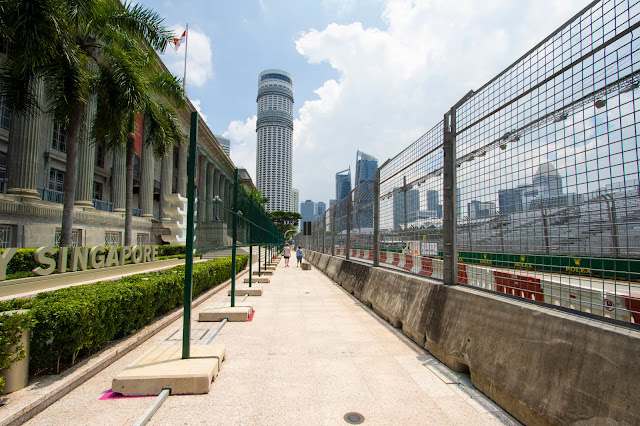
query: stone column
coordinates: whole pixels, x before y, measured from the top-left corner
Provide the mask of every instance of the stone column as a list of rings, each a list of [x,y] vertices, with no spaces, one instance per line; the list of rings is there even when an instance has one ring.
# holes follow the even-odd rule
[[[37,184],[39,156],[39,149],[38,145],[40,133],[40,114],[36,113],[33,117],[21,117],[16,114],[12,114],[10,125],[8,155],[8,188],[7,193],[30,198],[40,198],[37,189]],[[42,94],[42,81],[38,80],[33,83],[35,94],[40,103]]]
[[[112,152],[113,163],[112,166],[112,201],[114,204],[114,212],[120,212],[124,213],[126,210],[126,157],[124,152],[123,152],[117,150]]]
[[[173,150],[167,156],[162,159],[161,168],[161,200],[160,204],[161,210],[160,218],[162,219],[166,217],[166,212],[169,204],[165,202],[163,195],[172,193],[173,173]]]
[[[218,194],[220,198],[219,209],[219,217],[221,221],[226,223],[226,212],[224,207],[226,207],[225,192],[225,178],[224,174],[220,174],[218,186],[219,190]]]
[[[176,190],[182,197],[187,197],[187,167],[188,149],[189,141],[187,137],[187,141],[183,142],[179,149],[178,161],[177,180],[177,186]]]
[[[91,95],[89,101],[86,112],[84,129],[82,129],[80,137],[81,139],[78,148],[78,168],[75,199],[74,205],[86,208],[93,208],[93,190],[95,163],[95,153],[96,149],[95,142],[91,136],[91,124],[95,117],[97,104],[95,95]]]
[[[154,166],[155,160],[153,156],[153,150],[151,144],[142,146],[140,188],[140,207],[142,211],[142,217],[153,218],[153,204],[154,182]]]
[[[208,201],[206,209],[206,221],[210,222],[213,218],[213,206],[212,202],[214,195],[213,179],[215,166],[213,163],[209,162],[207,168],[207,175],[206,173],[207,181],[207,199]]]
[[[198,222],[201,223],[206,221],[206,214],[207,184],[206,173],[208,160],[206,156],[199,156],[198,160],[198,200],[199,198],[198,207]]]

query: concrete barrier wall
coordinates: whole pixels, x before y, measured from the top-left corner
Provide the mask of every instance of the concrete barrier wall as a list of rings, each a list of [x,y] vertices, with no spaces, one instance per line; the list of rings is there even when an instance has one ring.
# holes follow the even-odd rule
[[[626,328],[485,292],[466,286],[447,286],[428,279],[314,252],[307,252],[307,260],[388,321],[451,368],[459,372],[469,371],[473,385],[525,424],[640,424],[640,332]]]

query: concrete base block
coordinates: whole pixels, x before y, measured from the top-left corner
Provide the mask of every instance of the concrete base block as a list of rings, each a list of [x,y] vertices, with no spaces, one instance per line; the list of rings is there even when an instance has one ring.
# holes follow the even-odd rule
[[[302,270],[311,270],[311,264],[309,263],[303,263],[301,264]]]
[[[238,297],[245,296],[243,295],[247,294],[250,296],[261,296],[264,288],[256,286],[252,286],[251,288],[247,287],[237,287],[235,290],[235,296]]]
[[[269,283],[269,278],[267,277],[253,277],[251,280],[252,283],[265,283],[263,284]],[[249,283],[249,278],[245,278],[244,281],[244,283]]]
[[[218,322],[226,318],[230,322],[246,322],[252,313],[252,303],[251,306],[241,306],[218,308],[206,308],[199,313],[198,321]]]
[[[218,373],[226,352],[224,345],[213,344],[211,345],[191,345],[190,350],[191,359],[182,359],[182,347],[178,345],[160,345],[151,349],[115,377],[112,381],[112,390],[126,396],[134,396],[157,395],[164,389],[171,389],[171,394],[201,394],[208,393],[212,381]]]
[[[273,275],[273,271],[262,271],[260,275],[271,276]],[[258,275],[258,271],[254,271],[253,274],[254,275]]]

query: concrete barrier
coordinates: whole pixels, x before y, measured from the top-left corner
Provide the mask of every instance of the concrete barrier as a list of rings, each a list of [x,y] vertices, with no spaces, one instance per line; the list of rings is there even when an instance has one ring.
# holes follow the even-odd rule
[[[469,371],[473,385],[525,424],[640,424],[640,398],[637,361],[640,357],[640,331],[553,309],[524,301],[482,291],[469,286],[448,286],[429,279],[384,268],[374,268],[367,264],[312,252],[308,256],[309,261],[384,318],[453,369],[460,372]],[[432,259],[433,276],[441,273],[441,261]],[[520,279],[520,291],[533,292],[530,282],[525,286]]]

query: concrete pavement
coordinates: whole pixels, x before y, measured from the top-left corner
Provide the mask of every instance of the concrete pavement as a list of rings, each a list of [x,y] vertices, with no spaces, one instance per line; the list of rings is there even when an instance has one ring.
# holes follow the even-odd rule
[[[514,420],[472,387],[468,378],[451,371],[315,269],[304,271],[292,264],[288,269],[281,262],[261,297],[249,297],[256,310],[251,322],[227,323],[212,342],[226,345],[227,355],[219,374],[207,395],[171,395],[149,423],[158,425],[171,424],[346,424],[343,417],[351,411],[364,415],[366,424],[516,424]],[[180,344],[182,319],[177,317],[173,322],[144,343],[107,367],[29,421],[29,425],[107,424],[133,424],[153,402],[154,398],[99,399],[111,388],[111,379],[155,344]],[[192,345],[201,344],[219,323],[200,323],[192,322]],[[219,291],[194,309],[192,318],[198,318],[199,310],[228,300],[227,291]],[[22,394],[40,385],[32,383]]]

